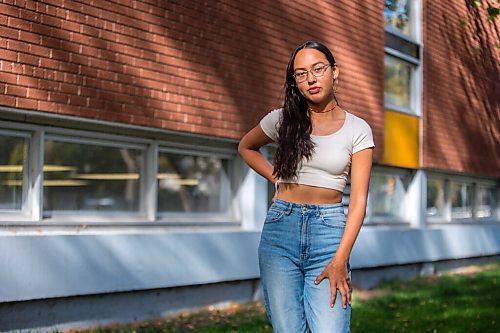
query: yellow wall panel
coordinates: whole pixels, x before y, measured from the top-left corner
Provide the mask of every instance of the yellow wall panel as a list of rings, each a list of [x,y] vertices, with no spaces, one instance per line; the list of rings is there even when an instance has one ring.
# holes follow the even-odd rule
[[[419,117],[408,115],[398,112],[387,110],[385,110],[384,143],[384,157],[382,163],[388,165],[415,169],[419,168]]]

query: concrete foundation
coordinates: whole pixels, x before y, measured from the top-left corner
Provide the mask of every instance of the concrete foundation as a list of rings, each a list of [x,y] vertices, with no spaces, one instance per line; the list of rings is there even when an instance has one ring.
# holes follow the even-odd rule
[[[473,265],[478,265],[485,264],[497,261],[500,261],[500,255],[492,256],[447,260],[432,262],[417,263],[393,266],[359,269],[354,269],[352,273],[352,280],[354,287],[357,287],[371,289],[384,280],[392,280],[394,279],[405,280],[413,278],[417,276],[426,276],[448,272],[459,271],[465,267]]]

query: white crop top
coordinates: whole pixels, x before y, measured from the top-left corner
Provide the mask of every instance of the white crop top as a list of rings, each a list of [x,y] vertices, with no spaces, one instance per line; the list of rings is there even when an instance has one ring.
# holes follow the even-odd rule
[[[310,160],[304,158],[296,180],[286,179],[278,179],[282,183],[293,183],[333,189],[343,192],[345,187],[350,169],[353,154],[363,149],[375,147],[372,131],[369,125],[366,121],[359,117],[346,111],[346,117],[343,126],[333,134],[321,136],[311,134],[311,138],[316,147]],[[260,122],[260,125],[265,134],[274,141],[277,142],[278,130],[282,109],[276,109],[267,114]]]

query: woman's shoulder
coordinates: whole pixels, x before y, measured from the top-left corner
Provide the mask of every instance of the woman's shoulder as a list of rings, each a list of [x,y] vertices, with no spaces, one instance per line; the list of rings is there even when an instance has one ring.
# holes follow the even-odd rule
[[[275,116],[279,116],[278,117],[282,114],[283,110],[283,108],[276,108],[272,110],[268,113],[273,115]]]
[[[352,151],[353,154],[363,149],[375,147],[372,130],[370,126],[366,120],[359,116],[349,113],[349,117],[351,120],[350,125],[352,142],[353,146]]]
[[[276,123],[279,121],[283,110],[282,108],[276,108],[267,113],[263,118],[262,121]]]
[[[278,133],[278,129],[277,128],[280,121],[282,110],[280,107],[279,109],[275,109],[266,114],[261,120],[260,122],[260,126],[266,135],[272,139],[274,141],[278,140],[277,139]]]
[[[350,120],[350,123],[353,128],[356,129],[360,129],[367,128],[365,127],[371,128],[371,127],[367,121],[363,118],[352,113],[347,110],[345,110],[346,114],[346,118],[347,116]]]

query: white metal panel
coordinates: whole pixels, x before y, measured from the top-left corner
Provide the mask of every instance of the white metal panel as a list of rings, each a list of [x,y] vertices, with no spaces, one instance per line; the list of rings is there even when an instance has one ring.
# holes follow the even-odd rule
[[[253,279],[259,276],[257,254],[258,232],[232,232],[166,233],[151,234],[69,235],[37,236],[2,236],[0,242],[0,302],[90,294],[192,285],[238,280]]]
[[[163,232],[148,234],[130,234],[19,236],[0,236],[0,302],[125,291],[173,287],[259,278],[257,250],[260,233],[247,231],[207,231]],[[416,230],[411,228],[397,228],[364,227],[359,236],[350,259],[352,268],[364,268],[494,255],[500,253],[500,226],[496,225],[450,225],[437,229]]]

